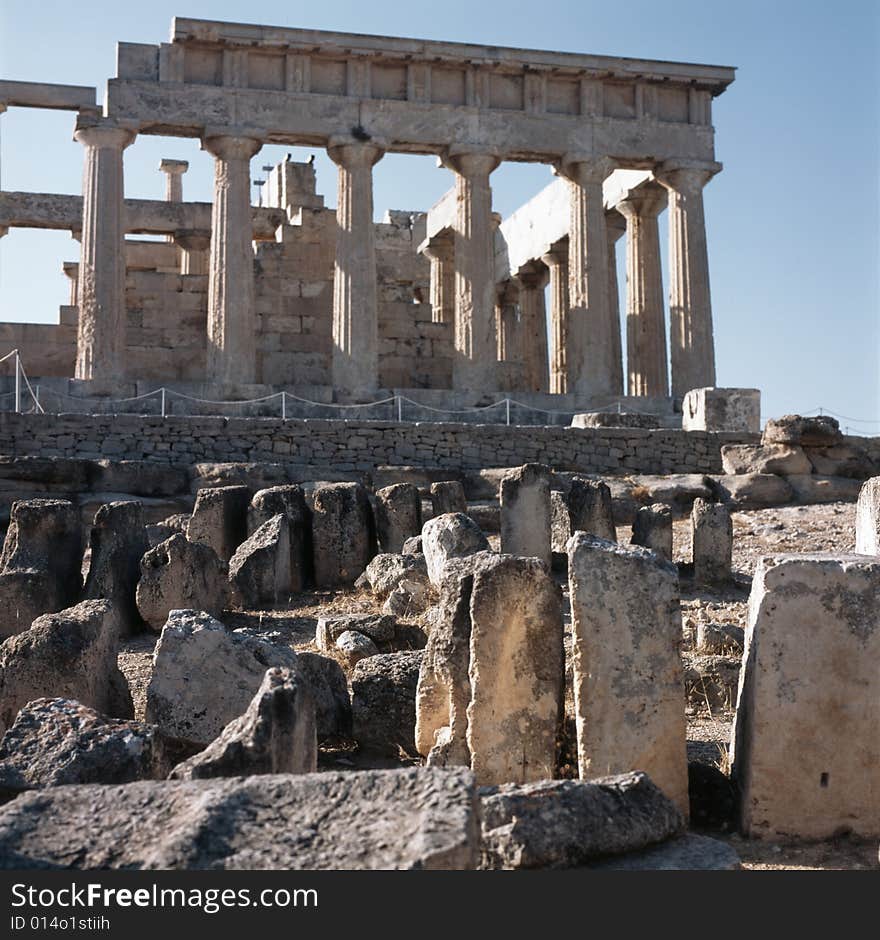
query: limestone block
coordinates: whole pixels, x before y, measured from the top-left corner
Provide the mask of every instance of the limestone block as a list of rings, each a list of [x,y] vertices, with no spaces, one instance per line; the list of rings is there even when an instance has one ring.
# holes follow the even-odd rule
[[[405,539],[418,535],[422,529],[421,510],[421,498],[418,490],[412,483],[399,483],[379,489],[376,493],[375,512],[376,534],[380,551],[388,553],[401,553]]]
[[[806,447],[805,452],[815,474],[831,476],[849,477],[862,480],[869,477],[880,469],[877,462],[873,460],[863,448],[853,446],[849,444],[838,444],[833,446],[821,447]]]
[[[127,632],[132,632],[143,624],[136,602],[136,589],[141,573],[141,559],[149,548],[141,503],[134,501],[120,501],[103,505],[96,513],[90,535],[90,563],[83,593],[85,599],[105,598],[112,601],[119,610],[123,628]]]
[[[744,834],[759,837],[795,837],[822,839],[846,831],[877,839],[880,834],[880,685],[877,664],[880,653],[880,559],[856,555],[781,555],[762,558],[753,581],[731,752],[733,775],[741,789],[740,827]]]
[[[4,615],[0,627],[0,636],[10,636],[29,628],[34,620],[42,614],[57,612],[76,602],[81,589],[82,531],[78,512],[71,502],[54,499],[30,499],[13,502],[10,520],[0,556],[0,609]]]
[[[352,700],[353,736],[364,750],[396,756],[402,751],[407,755],[415,756],[416,691],[422,654],[419,650],[376,655],[359,661],[355,667],[351,682]]]
[[[608,857],[598,861],[587,863],[586,868],[593,870],[622,871],[650,871],[659,870],[692,871],[715,870],[728,871],[741,869],[740,859],[734,848],[725,841],[689,832],[662,843],[632,852]]]
[[[355,631],[364,635],[377,642],[387,643],[394,639],[396,628],[396,621],[394,617],[381,614],[343,614],[318,618],[315,641],[318,649],[327,652],[334,648],[339,637],[345,632]]]
[[[750,473],[773,474],[800,474],[812,472],[812,465],[800,445],[768,444],[758,445],[723,445],[721,449],[723,470],[725,474],[743,474]]]
[[[833,502],[853,502],[857,501],[861,487],[860,480],[844,477],[829,477],[816,474],[786,475],[785,480],[790,487],[795,501],[802,504],[813,504]]]
[[[507,554],[536,557],[549,566],[551,559],[551,538],[550,469],[540,464],[527,464],[509,473],[501,482],[500,491],[501,521],[501,551]]]
[[[88,600],[61,612],[40,616],[29,629],[4,641],[0,648],[0,734],[12,725],[21,707],[33,700],[50,696],[72,699],[105,715],[120,718],[133,718],[132,700],[124,677],[117,667],[117,650],[121,627],[119,613],[108,600]]]
[[[586,479],[582,477],[573,477],[567,496],[567,503],[571,532],[584,532],[609,541],[616,541],[616,531],[613,517],[611,491],[603,481]]]
[[[880,477],[875,477],[865,482],[862,486],[859,494],[856,511],[856,537],[855,549],[857,553],[868,555],[880,555]]]
[[[147,552],[141,560],[141,577],[136,588],[136,601],[140,615],[150,628],[157,632],[161,631],[172,609],[196,609],[219,615],[226,605],[228,597],[227,567],[209,546],[188,540],[184,535],[177,533]]]
[[[335,659],[313,652],[302,651],[297,653],[297,668],[299,673],[307,681],[315,704],[317,734],[319,743],[326,739],[341,736],[350,737],[352,729],[351,704],[346,677],[340,665]]]
[[[448,513],[467,513],[467,504],[464,489],[460,481],[454,480],[434,482],[430,487],[430,494],[432,506],[433,516],[437,516]]]
[[[422,546],[430,582],[437,587],[442,583],[444,565],[451,559],[463,557],[488,550],[490,546],[484,534],[473,520],[466,515],[459,513],[449,513],[433,518],[424,524],[422,532]]]
[[[427,568],[423,554],[417,554],[379,554],[374,557],[358,580],[356,586],[369,589],[374,595],[385,596],[395,590],[403,580],[428,585]]]
[[[0,800],[4,801],[26,790],[73,784],[118,784],[147,779],[163,779],[170,770],[171,751],[156,727],[138,721],[107,718],[93,709],[73,700],[61,698],[38,698],[25,704],[0,742]]]
[[[479,858],[479,831],[475,790],[470,772],[409,768],[396,770],[263,776],[209,780],[140,782],[123,786],[64,787],[36,794],[26,794],[0,809],[0,867],[46,866],[87,869],[367,870],[475,869]]]
[[[659,416],[638,412],[587,412],[573,414],[570,426],[576,428],[632,428],[651,429],[661,427],[662,421]]]
[[[554,490],[550,492],[551,515],[551,550],[555,553],[562,553],[566,551],[566,546],[572,532],[568,507],[564,493]]]
[[[275,667],[267,670],[260,686],[244,714],[230,722],[207,748],[183,763],[176,766],[170,775],[171,779],[196,779],[278,773],[295,774],[315,772],[317,768],[317,744],[314,703],[307,683],[292,669]]]
[[[665,560],[672,561],[673,553],[673,525],[672,512],[670,507],[660,502],[640,508],[637,512],[633,524],[631,541],[633,545],[638,545],[649,549]]]
[[[288,517],[280,513],[261,525],[236,550],[229,563],[229,580],[243,607],[247,609],[279,606],[287,603],[291,592],[290,583],[291,561]]]
[[[192,610],[172,610],[169,615],[154,652],[152,677],[147,690],[146,720],[157,725],[166,735],[195,744],[207,745],[216,738],[227,724],[244,713],[262,682],[267,668],[278,666],[296,669],[297,657],[292,649],[233,632],[206,613]]]
[[[694,503],[691,516],[694,577],[697,582],[705,584],[723,584],[730,580],[732,569],[733,530],[729,507],[725,505],[697,499]]]
[[[574,687],[580,779],[638,770],[644,770],[685,816],[688,811],[688,798],[684,685],[680,650],[682,633],[677,569],[642,547],[624,547],[578,532],[569,540],[569,578],[572,612]]]
[[[682,407],[683,417],[682,426],[685,431],[716,431],[760,433],[760,391],[756,389],[718,388],[710,387],[690,390],[685,394]]]
[[[352,630],[343,632],[337,639],[335,643],[336,652],[341,656],[349,668],[353,668],[361,660],[380,653],[379,649],[370,637]]]
[[[312,578],[311,512],[306,503],[304,492],[300,486],[293,484],[285,484],[262,489],[255,493],[248,511],[248,528],[251,533],[265,522],[281,512],[287,518],[288,524],[290,551],[290,592],[299,593]]]
[[[564,672],[563,630],[561,592],[544,564],[533,557],[494,556],[475,570],[470,602],[470,642],[469,671],[471,694],[467,710],[467,739],[472,769],[480,786],[512,782],[521,783],[553,777],[556,766],[556,748],[563,715]]]
[[[249,500],[249,492],[246,486],[224,486],[199,489],[188,529],[188,538],[192,541],[207,545],[213,549],[220,559],[228,563],[235,551],[247,536],[247,512]]]
[[[642,849],[680,834],[684,829],[684,819],[676,807],[643,772],[634,772],[587,781],[548,780],[520,785],[512,784],[481,789],[480,794],[482,838],[482,869],[536,869],[577,867],[593,859]]]
[[[795,493],[786,478],[768,473],[742,473],[744,474],[712,476],[710,479],[721,501],[738,510],[766,508],[784,505],[792,501]]]
[[[841,443],[842,437],[837,419],[827,415],[805,417],[798,415],[785,415],[780,418],[767,420],[762,436],[762,444],[784,444],[814,447],[829,447]]]
[[[423,555],[422,538],[421,534],[406,540],[403,547],[402,551],[404,555]]]
[[[337,587],[353,583],[364,570],[375,553],[375,539],[372,514],[366,492],[359,483],[332,483],[318,486],[315,491],[312,524],[315,582],[319,588]]]

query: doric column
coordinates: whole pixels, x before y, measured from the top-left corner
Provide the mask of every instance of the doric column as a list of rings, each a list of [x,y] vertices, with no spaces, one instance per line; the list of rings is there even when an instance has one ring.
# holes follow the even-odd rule
[[[211,238],[210,233],[206,232],[184,230],[174,233],[173,240],[181,250],[181,274],[190,275],[205,275],[209,273],[210,246]]]
[[[483,152],[450,152],[444,161],[455,173],[456,209],[455,244],[455,348],[453,367],[453,388],[474,391],[492,391],[497,384],[496,373],[497,346],[495,318],[494,231],[490,174],[500,163],[498,156]]]
[[[570,197],[569,258],[569,309],[567,329],[567,392],[585,396],[602,396],[615,394],[614,352],[609,307],[608,284],[608,257],[603,198],[603,182],[613,169],[613,161],[606,157],[583,157],[574,155],[563,157],[558,169],[569,181]]]
[[[166,179],[165,200],[171,202],[179,202],[183,201],[182,183],[182,175],[189,169],[189,161],[169,159],[162,159],[159,166],[160,171],[166,174]]]
[[[73,137],[84,145],[83,212],[78,298],[79,308],[75,377],[79,379],[116,378],[125,375],[125,348],[126,344],[123,151],[136,138],[132,130],[108,124],[78,127]]]
[[[544,289],[548,281],[548,271],[544,265],[534,265],[518,272],[517,279],[520,288],[519,297],[521,324],[521,342],[525,388],[530,391],[548,392],[549,381],[546,309]]]
[[[384,148],[378,141],[345,140],[329,142],[328,153],[338,166],[337,225],[336,259],[334,273],[332,381],[335,390],[353,396],[370,395],[378,386],[378,308],[373,213],[372,168],[384,154]]]
[[[522,357],[522,345],[518,305],[519,305],[519,290],[513,281],[507,280],[497,289],[496,306],[497,355],[498,361],[520,361]]]
[[[70,283],[69,306],[76,306],[78,302],[77,295],[77,291],[79,264],[72,262],[62,262],[62,268],[63,272],[68,278]],[[0,227],[0,235],[3,235],[3,227]]]
[[[206,136],[202,147],[215,157],[214,194],[210,248],[207,341],[207,379],[221,383],[256,383],[256,321],[254,295],[254,264],[250,188],[250,159],[261,149],[261,142],[252,135],[231,133]]]
[[[568,265],[568,249],[567,240],[556,244],[541,259],[549,270],[550,292],[551,303],[548,359],[549,363],[549,389],[551,393],[563,394],[567,392],[566,347],[566,330],[569,306],[568,297],[569,284]]]
[[[606,238],[608,254],[608,311],[611,342],[612,378],[614,394],[622,394],[624,389],[623,374],[623,363],[619,293],[617,270],[616,243],[625,233],[626,227],[624,218],[617,212],[613,210],[606,213]]]
[[[430,261],[430,300],[432,307],[432,321],[442,323],[453,323],[455,311],[455,286],[454,241],[452,233],[443,232],[424,243],[421,251]]]
[[[668,161],[655,171],[656,179],[667,188],[669,196],[670,345],[672,395],[678,397],[695,388],[715,386],[716,377],[707,245],[702,190],[710,178],[721,169],[721,164],[690,161]]]
[[[669,394],[664,310],[658,216],[666,204],[665,190],[655,184],[646,184],[632,191],[617,206],[627,225],[626,257],[627,271],[627,393],[632,396],[665,396]]]

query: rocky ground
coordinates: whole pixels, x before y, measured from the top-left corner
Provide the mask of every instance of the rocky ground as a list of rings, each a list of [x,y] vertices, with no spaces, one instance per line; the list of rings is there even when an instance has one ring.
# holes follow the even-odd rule
[[[854,544],[855,505],[843,502],[823,505],[798,506],[734,513],[734,582],[722,590],[695,589],[684,570],[682,581],[682,604],[688,711],[688,758],[727,770],[727,754],[751,578],[761,555],[788,552],[852,551]],[[377,612],[378,600],[365,591],[298,594],[285,610],[229,614],[223,618],[229,628],[251,631],[298,649],[313,649],[317,617],[335,613]],[[877,845],[843,838],[829,842],[799,845],[755,842],[715,830],[710,834],[727,840],[735,847],[747,869],[877,869]],[[130,683],[137,718],[143,717],[146,689],[151,674],[151,656],[157,637],[142,635],[125,642],[118,664]],[[359,755],[354,742],[335,742],[321,751],[318,769],[337,770],[381,766]],[[687,519],[674,522],[674,559],[685,566],[690,560],[690,525]],[[629,526],[618,527],[618,541],[629,542]],[[401,764],[415,762],[413,757],[401,755]]]

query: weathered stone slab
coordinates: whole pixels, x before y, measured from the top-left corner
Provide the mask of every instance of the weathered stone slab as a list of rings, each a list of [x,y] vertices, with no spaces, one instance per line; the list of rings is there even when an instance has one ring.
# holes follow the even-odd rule
[[[229,581],[242,606],[248,609],[279,606],[288,602],[291,593],[290,576],[291,571],[289,523],[286,515],[278,514],[258,527],[236,550],[229,563]]]
[[[594,870],[619,871],[638,871],[671,870],[679,871],[712,870],[741,870],[740,858],[734,849],[724,841],[693,833],[685,833],[666,842],[641,850],[588,863],[587,867]]]
[[[424,524],[422,534],[422,546],[430,582],[436,586],[441,584],[444,567],[450,559],[464,557],[489,549],[489,543],[482,531],[469,516],[459,513],[449,513],[432,519]]]
[[[723,472],[727,474],[759,473],[764,474],[800,474],[812,472],[812,465],[802,447],[798,445],[769,443],[761,445],[723,445],[721,449]]]
[[[247,536],[247,516],[250,494],[246,486],[205,487],[198,491],[187,534],[191,541],[207,545],[213,549],[221,560],[228,563],[235,551]]]
[[[82,533],[79,515],[73,504],[65,500],[49,499],[19,500],[12,505],[9,525],[0,555],[0,608],[3,618],[0,622],[0,636],[10,636],[29,628],[34,620],[42,614],[57,612],[75,603],[81,590]]]
[[[318,742],[338,736],[350,736],[352,731],[352,717],[351,704],[346,677],[340,665],[335,659],[314,652],[302,651],[297,653],[297,672],[308,681],[315,705]]]
[[[698,583],[722,585],[730,580],[732,569],[733,532],[730,511],[726,505],[707,502],[698,498],[694,503],[691,517],[694,578]]]
[[[226,605],[228,598],[227,566],[209,546],[189,540],[181,534],[177,534],[147,552],[141,560],[141,577],[136,590],[137,607],[143,620],[156,632],[161,631],[172,609],[194,609],[218,616]]]
[[[372,559],[356,583],[357,587],[367,587],[373,594],[384,596],[394,591],[403,580],[428,584],[427,568],[423,554],[417,554],[379,554]]]
[[[117,649],[121,628],[119,613],[108,600],[89,600],[63,611],[39,617],[29,629],[4,641],[0,647],[0,733],[10,727],[19,711],[27,702],[46,697],[61,697],[75,700],[103,714],[118,718],[133,718],[132,700],[124,677],[117,667]]]
[[[875,477],[864,483],[860,491],[856,511],[856,537],[855,549],[857,553],[868,555],[880,555],[880,477]]]
[[[842,436],[837,419],[827,415],[805,417],[798,415],[787,415],[780,418],[767,420],[762,436],[762,444],[783,444],[816,447],[833,446],[841,442]]]
[[[267,668],[278,666],[296,669],[297,657],[293,650],[230,631],[221,623],[206,613],[189,610],[172,610],[169,615],[154,652],[152,677],[147,690],[146,720],[157,725],[167,735],[195,744],[207,745],[219,735],[225,726],[245,712],[263,680]]]
[[[677,569],[644,548],[621,546],[577,532],[568,545],[573,639],[574,687],[580,779],[643,769],[685,815],[688,809],[684,686],[680,650],[682,632]]]
[[[580,866],[599,857],[640,850],[680,834],[684,828],[684,819],[676,807],[644,773],[633,772],[588,781],[547,780],[519,785],[512,784],[480,788],[482,843],[482,869],[501,869],[570,868]]]
[[[416,769],[263,776],[217,780],[143,782],[120,786],[65,787],[23,796],[0,810],[0,868],[179,869],[316,870],[327,869],[474,869],[480,856],[475,787],[469,770]]]
[[[571,427],[580,428],[638,428],[649,429],[662,427],[663,423],[659,416],[638,412],[585,412],[572,415]]]
[[[434,517],[448,513],[467,513],[467,503],[464,488],[460,481],[454,480],[448,481],[442,481],[431,484],[430,493],[433,515]]]
[[[805,451],[811,465],[813,473],[820,475],[846,477],[861,480],[867,479],[880,470],[880,465],[862,448],[845,443],[824,447],[806,447]]]
[[[716,497],[736,510],[747,510],[774,507],[789,504],[794,499],[794,491],[785,478],[774,474],[762,473],[746,473],[735,475],[718,475],[707,478],[712,482]]]
[[[377,490],[375,496],[375,517],[377,541],[380,551],[387,553],[400,553],[406,540],[421,533],[422,525],[421,498],[419,491],[412,483],[399,483]]]
[[[290,484],[266,488],[255,493],[248,511],[248,529],[252,532],[279,513],[287,518],[289,531],[290,553],[290,590],[294,593],[301,592],[312,576],[311,513],[306,502],[304,492],[299,485]]]
[[[540,464],[527,464],[509,473],[501,482],[500,491],[501,519],[501,551],[506,554],[536,557],[549,566],[551,559],[551,536],[550,469]]]
[[[777,555],[761,559],[753,581],[731,752],[733,775],[741,789],[740,826],[744,834],[755,836],[790,836],[820,839],[845,831],[875,839],[880,833],[880,708],[880,559],[857,555]]]
[[[312,523],[315,578],[316,585],[321,588],[336,587],[352,584],[365,569],[375,553],[375,538],[371,508],[364,488],[358,483],[334,483],[320,486],[315,490]]]
[[[171,756],[164,740],[155,727],[141,722],[108,718],[74,700],[59,698],[39,698],[25,704],[0,742],[0,802],[26,790],[73,784],[117,784],[146,779],[162,779],[169,773]]]
[[[136,588],[141,575],[141,559],[149,549],[141,504],[135,501],[107,503],[96,512],[90,535],[90,563],[83,593],[85,599],[107,598],[118,607],[124,630],[130,632],[142,626],[143,622],[136,603]]]
[[[682,426],[685,431],[715,431],[760,433],[760,391],[756,389],[722,388],[709,387],[690,390],[685,394],[682,407]]]
[[[661,503],[657,503],[638,509],[633,524],[631,541],[633,545],[639,545],[652,551],[665,560],[671,561],[673,553],[673,521],[671,507]]]
[[[796,502],[803,504],[818,504],[832,502],[853,502],[857,501],[861,485],[859,480],[845,477],[828,477],[815,474],[805,474],[803,475],[790,475],[784,478],[791,488]]]
[[[221,733],[206,749],[174,768],[170,775],[172,779],[188,779],[282,773],[297,774],[314,772],[317,768],[317,743],[315,719],[315,705],[307,682],[290,669],[277,667],[267,670],[260,686],[245,713],[228,724]]]
[[[616,531],[614,523],[610,489],[603,481],[586,479],[582,477],[573,477],[566,499],[569,515],[569,522],[572,534],[576,532],[584,532],[609,541],[616,541]]]
[[[551,550],[555,553],[565,553],[567,542],[572,533],[568,508],[564,493],[554,490],[550,494],[551,518]]]
[[[351,680],[352,698],[353,735],[364,750],[396,756],[402,751],[408,755],[415,755],[416,691],[422,654],[421,650],[372,656],[357,663]]]

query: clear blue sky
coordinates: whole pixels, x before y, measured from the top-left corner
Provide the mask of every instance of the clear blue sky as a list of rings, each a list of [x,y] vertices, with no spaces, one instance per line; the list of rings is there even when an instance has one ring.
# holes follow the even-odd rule
[[[149,3],[0,0],[0,77],[103,87],[115,71],[115,42],[166,42],[173,15],[737,66],[737,80],[714,105],[717,156],[726,167],[705,190],[719,385],[760,387],[766,416],[821,407],[850,417],[841,423],[860,433],[880,433],[880,331],[878,170],[880,159],[880,4],[874,0],[773,0],[669,0],[662,4],[640,0],[555,0],[553,4],[463,0],[426,3],[363,2],[283,3],[273,0],[252,4],[223,0],[153,0]],[[71,141],[72,114],[10,109],[1,119],[3,189],[79,193],[82,149]],[[13,231],[0,242],[0,320],[53,321],[68,289],[60,261],[78,257],[77,245],[66,234]],[[193,141],[142,137],[126,153],[126,195],[162,198],[163,178],[156,168],[161,156],[190,159],[191,168],[184,181],[186,199],[211,199],[211,159]],[[429,158],[388,156],[375,169],[375,208],[427,208],[450,186],[450,176]],[[546,167],[506,164],[493,174],[495,208],[506,215],[552,179]],[[319,188],[335,206],[335,173],[323,154],[317,158]],[[286,148],[269,147],[254,160],[254,169],[281,158]]]

